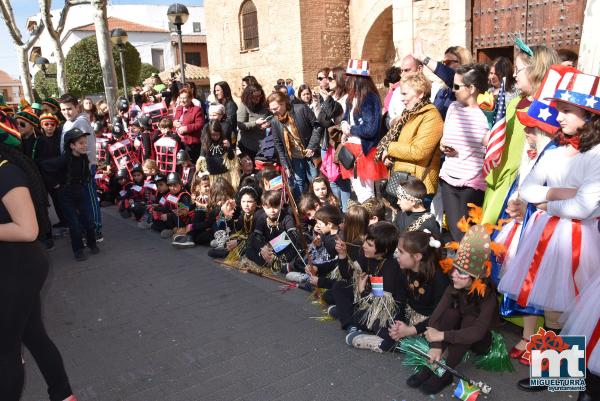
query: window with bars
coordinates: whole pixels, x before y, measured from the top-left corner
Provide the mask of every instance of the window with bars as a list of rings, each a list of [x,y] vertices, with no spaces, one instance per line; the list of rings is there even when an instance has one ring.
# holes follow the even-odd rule
[[[240,9],[239,22],[240,20],[241,48],[243,50],[247,50],[259,48],[259,39],[258,28],[257,11],[253,1],[247,0],[242,5]]]

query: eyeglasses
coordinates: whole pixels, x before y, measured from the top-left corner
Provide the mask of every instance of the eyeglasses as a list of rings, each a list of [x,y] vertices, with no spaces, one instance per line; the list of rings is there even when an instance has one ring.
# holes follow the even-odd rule
[[[528,66],[524,66],[524,67],[517,69],[514,71],[514,76],[516,76],[522,71],[528,68]]]
[[[460,90],[461,87],[466,87],[471,85],[461,84],[453,84],[453,90],[457,91]]]
[[[44,127],[53,127],[57,125],[56,123],[52,122],[43,122],[41,125]]]
[[[335,78],[331,76],[328,76],[327,78],[329,82],[331,82],[335,80]]]
[[[457,60],[446,59],[442,61],[443,64],[447,66],[451,65],[452,64],[457,64],[460,62]]]
[[[327,78],[327,77],[322,76],[318,76],[317,79],[319,81],[320,81]]]

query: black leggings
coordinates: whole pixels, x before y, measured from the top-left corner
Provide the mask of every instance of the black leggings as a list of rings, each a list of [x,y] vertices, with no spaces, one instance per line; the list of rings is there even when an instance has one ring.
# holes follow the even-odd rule
[[[48,272],[47,256],[39,243],[14,243],[0,242],[0,251],[3,261],[0,271],[0,399],[4,401],[19,401],[24,383],[24,369],[21,358],[23,344],[31,352],[48,386],[48,393],[51,401],[62,400],[70,396],[72,392],[60,353],[47,334],[42,321],[40,292]]]
[[[472,203],[480,207],[482,206],[484,197],[484,191],[479,190],[469,187],[455,187],[440,179],[439,183],[442,193],[442,200],[448,228],[451,234],[453,241],[459,242],[465,234],[456,225],[463,216],[467,216],[469,208],[466,204]]]

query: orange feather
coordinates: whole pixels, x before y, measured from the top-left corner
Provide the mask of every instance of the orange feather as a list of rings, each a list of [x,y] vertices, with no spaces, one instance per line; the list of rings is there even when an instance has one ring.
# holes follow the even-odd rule
[[[485,293],[487,288],[485,284],[479,279],[475,279],[472,284],[469,293],[470,294],[474,293],[472,292],[477,292],[480,297],[486,296],[485,295]]]
[[[443,272],[447,274],[448,273],[453,269],[453,259],[451,258],[446,258],[439,261],[440,266]]]
[[[456,224],[457,226],[461,231],[466,233],[469,229],[470,226],[469,223],[465,217],[463,216]]]
[[[454,241],[446,244],[445,247],[446,249],[457,250],[459,246],[459,243],[455,241]]]

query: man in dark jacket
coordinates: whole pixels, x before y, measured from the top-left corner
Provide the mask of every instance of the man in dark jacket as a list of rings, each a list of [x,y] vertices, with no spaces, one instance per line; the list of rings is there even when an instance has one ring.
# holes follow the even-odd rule
[[[287,95],[280,92],[274,92],[268,98],[268,106],[274,117],[271,121],[274,142],[281,164],[285,169],[295,196],[299,197],[306,188],[309,182],[318,174],[313,159],[318,159],[320,155],[320,141],[322,133],[322,128],[318,123],[313,112],[304,104],[291,104]]]

